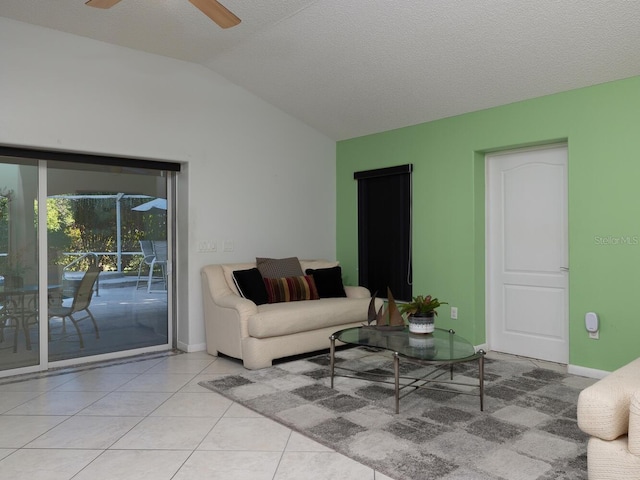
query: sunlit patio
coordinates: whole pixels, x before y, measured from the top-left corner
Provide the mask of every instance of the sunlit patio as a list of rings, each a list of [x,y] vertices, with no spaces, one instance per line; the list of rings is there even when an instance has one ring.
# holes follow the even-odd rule
[[[67,319],[63,327],[63,318],[53,317],[49,319],[50,330],[49,353],[50,361],[95,355],[158,345],[167,343],[167,291],[157,290],[157,285],[149,294],[146,282],[141,282],[136,289],[137,277],[105,272],[100,274],[99,287],[92,297],[89,308],[97,323],[99,334],[98,339],[90,319],[77,322],[84,341],[84,348],[81,348],[78,334],[72,323]],[[28,349],[28,341],[23,329],[19,327],[17,333],[17,344],[14,349],[15,325],[6,325],[0,347],[0,362],[5,365],[26,365],[34,363],[34,358],[38,358],[39,326],[32,320],[28,325],[31,349]],[[63,301],[63,306],[69,306],[73,299],[66,297]],[[81,314],[75,318],[82,318]]]

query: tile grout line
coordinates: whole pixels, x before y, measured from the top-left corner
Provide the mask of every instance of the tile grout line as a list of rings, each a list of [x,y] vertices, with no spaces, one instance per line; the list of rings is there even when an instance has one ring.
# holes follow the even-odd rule
[[[113,449],[112,447],[128,434],[132,432],[137,427],[147,418],[151,418],[153,413],[177,394],[208,366],[203,368],[199,372],[192,375],[191,380],[174,392],[156,392],[159,393],[172,393],[169,397],[165,399],[162,403],[146,414],[134,425],[116,439],[110,445],[103,449],[100,454],[95,457],[92,461],[87,464],[75,474],[71,478],[70,480],[78,475],[106,453],[110,451],[119,451],[120,449]],[[103,398],[112,393],[120,391],[119,389],[128,383],[144,375],[148,374],[149,370],[156,367],[162,363],[166,358],[164,360],[157,363],[143,372],[138,373],[135,377],[107,393]],[[171,478],[174,478],[192,455],[195,449],[192,449],[185,459],[177,469]],[[154,451],[157,449],[146,449],[145,450]],[[129,451],[130,449],[121,449],[125,451]],[[137,392],[128,392],[132,394]]]

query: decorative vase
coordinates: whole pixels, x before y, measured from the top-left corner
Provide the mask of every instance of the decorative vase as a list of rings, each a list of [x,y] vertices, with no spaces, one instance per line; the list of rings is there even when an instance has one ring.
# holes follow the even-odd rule
[[[409,327],[409,331],[412,333],[433,333],[435,326],[434,324],[435,314],[433,311],[426,314],[413,314],[408,317]]]

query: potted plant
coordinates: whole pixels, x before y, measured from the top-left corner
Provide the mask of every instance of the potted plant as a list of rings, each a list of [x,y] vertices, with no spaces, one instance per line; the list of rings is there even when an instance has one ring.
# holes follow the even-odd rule
[[[437,313],[436,308],[448,302],[442,302],[430,295],[424,296],[420,295],[413,298],[412,301],[400,305],[400,312],[403,314],[408,314],[409,331],[413,333],[431,333],[434,329],[434,320]]]

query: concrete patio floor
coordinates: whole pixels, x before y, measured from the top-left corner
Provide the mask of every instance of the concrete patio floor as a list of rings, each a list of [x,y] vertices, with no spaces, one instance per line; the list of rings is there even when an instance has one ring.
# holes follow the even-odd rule
[[[99,288],[92,298],[89,309],[95,317],[99,332],[98,339],[90,318],[80,320],[79,325],[84,342],[84,348],[80,348],[79,337],[72,323],[67,319],[64,330],[62,318],[52,317],[49,321],[51,337],[49,343],[49,361],[54,361],[82,357],[165,344],[167,340],[168,328],[167,291],[147,291],[145,282],[140,282],[139,288],[136,288],[136,277],[125,277],[101,273]],[[38,348],[39,336],[38,324],[32,323],[29,328],[32,350],[27,349],[27,340],[22,329],[18,330],[17,352],[14,352],[14,326],[5,328],[4,337],[0,344],[0,365],[5,369],[37,364],[39,356]],[[63,306],[70,306],[73,299],[68,298],[63,301]],[[79,319],[86,316],[81,313],[73,317]],[[163,288],[164,285],[154,284],[154,288]]]

